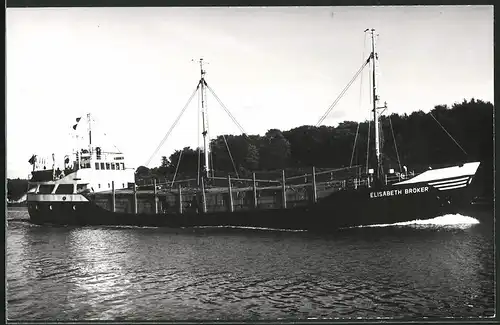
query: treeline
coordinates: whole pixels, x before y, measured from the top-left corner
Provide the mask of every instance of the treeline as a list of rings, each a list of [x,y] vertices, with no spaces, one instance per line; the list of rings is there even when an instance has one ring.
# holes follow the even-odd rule
[[[368,153],[368,166],[374,166],[374,156],[373,123],[367,121],[360,123],[345,121],[334,127],[325,126],[317,127],[304,125],[287,131],[271,129],[264,135],[221,135],[211,141],[211,159],[213,168],[217,176],[224,176],[228,173],[242,177],[248,177],[254,171],[261,173],[285,169],[288,175],[294,172],[309,172],[312,165],[318,168],[339,168],[354,165],[366,166]],[[419,171],[430,165],[451,164],[463,161],[482,161],[482,178],[486,180],[486,191],[493,191],[493,103],[473,99],[454,104],[450,107],[443,105],[436,106],[429,114],[419,111],[402,115],[395,114],[381,117],[380,128],[384,167],[399,170],[398,156],[402,166],[407,166],[409,170]],[[153,178],[171,180],[177,168],[177,179],[197,177],[198,165],[204,166],[204,154],[195,148],[187,147],[176,151],[168,157],[162,157],[158,167],[149,169],[143,166],[139,167],[136,172],[137,181]],[[26,193],[27,180],[12,180],[8,181],[8,198],[14,200]],[[181,162],[177,164],[182,153]]]
[[[7,179],[7,199],[10,201],[16,201],[20,199],[28,190],[28,180],[24,179],[20,179],[19,178],[15,179]]]
[[[284,169],[303,169],[313,167],[338,168],[353,165],[366,165],[368,151],[368,164],[373,167],[374,157],[373,123],[368,121],[360,123],[346,121],[335,127],[323,126],[317,127],[305,125],[286,131],[271,129],[264,136],[256,135],[221,135],[211,141],[211,158],[213,168],[217,174],[237,173],[241,176],[249,174],[253,171],[266,171]],[[408,166],[408,169],[418,170],[432,164],[446,164],[464,161],[479,160],[492,166],[493,154],[493,103],[472,99],[451,105],[437,105],[429,114],[419,111],[403,115],[395,114],[381,117],[380,128],[384,167],[399,170],[398,156],[402,166]],[[171,178],[177,168],[177,179],[184,177],[196,177],[199,164],[204,165],[203,151],[187,147],[176,151],[168,157],[162,157],[160,166],[150,169],[142,166],[137,169],[138,178]],[[182,152],[181,163],[177,164]]]

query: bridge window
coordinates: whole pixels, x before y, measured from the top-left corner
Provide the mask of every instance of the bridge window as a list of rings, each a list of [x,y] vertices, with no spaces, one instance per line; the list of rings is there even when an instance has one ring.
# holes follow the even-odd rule
[[[111,186],[109,182],[108,184],[108,188],[112,187]]]
[[[55,191],[56,194],[72,194],[74,190],[74,188],[73,184],[59,184]]]
[[[106,170],[109,170],[110,168],[110,163],[106,163]]]
[[[118,163],[116,163],[116,169],[119,170],[120,170],[120,164]]]
[[[111,169],[114,170],[115,170],[115,163],[111,163]]]
[[[82,169],[85,168],[89,168],[91,167],[90,162],[88,158],[82,158],[82,161],[81,159],[80,165]]]
[[[125,163],[121,163],[121,167],[123,171],[125,169],[124,164]]]
[[[48,194],[52,193],[53,189],[54,189],[55,185],[50,185],[42,184],[44,185],[40,185],[38,191],[39,194]]]
[[[87,185],[89,184],[77,184],[77,192],[79,192],[83,190],[87,189]]]
[[[102,161],[100,164],[100,169],[103,170],[105,169],[105,165]]]
[[[101,184],[98,184],[98,188],[101,188]]]
[[[95,169],[98,170],[99,170],[99,163],[96,162],[95,165]]]

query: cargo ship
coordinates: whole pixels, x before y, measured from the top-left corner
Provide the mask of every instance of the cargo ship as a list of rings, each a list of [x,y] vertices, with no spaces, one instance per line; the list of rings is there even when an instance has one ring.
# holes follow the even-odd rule
[[[474,198],[469,187],[480,165],[479,161],[463,161],[452,166],[434,167],[415,173],[405,167],[398,171],[383,166],[380,142],[380,116],[388,105],[380,106],[376,83],[376,64],[378,56],[375,50],[374,29],[366,30],[371,36],[371,52],[360,71],[371,63],[371,81],[375,164],[365,171],[359,166],[322,170],[311,169],[307,174],[288,177],[283,170],[280,176],[274,179],[258,179],[254,172],[252,178],[230,177],[216,177],[210,165],[204,96],[207,88],[202,60],[200,60],[201,79],[190,100],[200,91],[203,126],[204,166],[199,166],[197,179],[174,181],[154,182],[146,186],[137,186],[134,172],[122,152],[105,150],[101,147],[92,143],[92,117],[87,113],[88,135],[88,144],[75,150],[71,156],[65,157],[63,170],[43,166],[36,155],[31,156],[30,162],[33,166],[30,182],[34,187],[27,195],[27,204],[31,222],[38,224],[75,225],[120,225],[166,227],[177,229],[199,227],[246,227],[330,232],[342,228],[376,224],[385,224],[430,218],[450,213],[458,213]],[[81,122],[79,117],[74,128]]]

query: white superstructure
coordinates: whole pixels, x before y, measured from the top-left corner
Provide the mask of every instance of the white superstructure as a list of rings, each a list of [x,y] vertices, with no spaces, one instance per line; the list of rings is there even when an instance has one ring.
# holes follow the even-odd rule
[[[37,184],[33,194],[77,194],[85,191],[96,192],[107,191],[111,190],[114,182],[114,188],[118,190],[128,188],[135,180],[134,168],[128,166],[124,154],[116,150],[115,152],[105,151],[99,146],[93,146],[91,142],[91,132],[89,127],[89,145],[84,148],[78,148],[69,156],[64,156],[64,169],[56,168],[54,163],[52,169],[46,169],[45,164],[39,164],[36,154],[29,160],[33,167],[33,171],[30,180],[31,184]],[[90,114],[87,115],[90,122]]]

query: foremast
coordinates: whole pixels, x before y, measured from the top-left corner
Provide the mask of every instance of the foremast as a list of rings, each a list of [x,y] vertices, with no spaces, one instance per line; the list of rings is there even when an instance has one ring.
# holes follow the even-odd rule
[[[211,171],[210,164],[209,156],[208,121],[208,117],[206,105],[206,83],[204,77],[206,72],[203,68],[203,58],[199,59],[200,67],[200,72],[201,76],[199,85],[200,85],[201,106],[202,124],[203,131],[202,132],[203,137],[204,153],[205,160],[204,163],[204,168],[206,173],[206,177],[210,178]]]
[[[380,138],[379,115],[378,110],[386,108],[387,106],[385,103],[383,107],[378,107],[379,97],[377,93],[376,72],[376,68],[377,64],[378,56],[375,50],[375,29],[368,29],[364,32],[370,31],[372,44],[370,59],[372,60],[372,95],[373,99],[372,102],[373,106],[372,113],[373,111],[374,127],[375,146],[376,166],[376,171],[375,173],[376,179],[379,183],[383,178],[384,174],[382,161],[382,157],[380,145]]]

